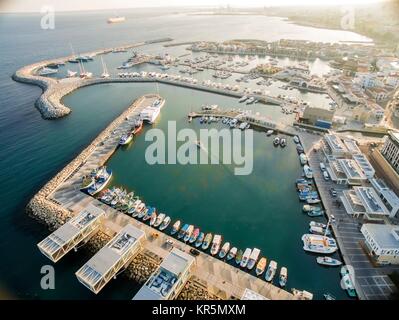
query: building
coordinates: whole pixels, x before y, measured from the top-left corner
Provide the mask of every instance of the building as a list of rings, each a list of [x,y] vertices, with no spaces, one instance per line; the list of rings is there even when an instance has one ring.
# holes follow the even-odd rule
[[[102,217],[106,214],[103,210],[91,204],[63,225],[43,240],[37,244],[40,251],[53,262],[56,262],[71,250],[81,243],[88,240],[90,236],[97,232],[100,226]]]
[[[324,136],[323,143],[323,150],[325,157],[327,161],[331,159],[340,158],[342,158],[349,155],[350,154],[348,149],[339,136],[338,136],[334,134],[327,134]]]
[[[370,182],[383,202],[385,206],[389,212],[389,216],[392,218],[399,218],[399,198],[394,191],[389,188],[382,179],[370,179]]]
[[[191,268],[193,267],[195,259],[194,257],[176,248],[174,248],[161,264],[159,268],[154,272],[133,298],[133,300],[170,300],[177,297],[189,277]]]
[[[314,125],[321,121],[327,122],[331,124],[334,116],[335,110],[330,110],[326,108],[319,108],[315,107],[307,106],[304,111],[301,118],[301,121],[307,124]]]
[[[375,174],[375,170],[368,160],[366,156],[364,154],[360,153],[358,154],[353,154],[352,159],[353,157],[353,159],[361,169],[365,175],[368,179],[372,179],[373,178]]]
[[[381,153],[390,164],[394,170],[398,173],[399,173],[399,132],[390,131],[385,141],[383,148],[381,149]]]
[[[355,217],[363,216],[369,220],[382,220],[389,215],[389,213],[382,201],[378,196],[374,189],[370,187],[353,187],[353,189],[343,191],[343,194],[340,199],[343,204],[348,215]]]
[[[84,265],[75,273],[79,281],[93,292],[96,294],[119,272],[128,266],[132,259],[142,246],[142,242],[145,238],[145,233],[141,230],[129,224],[128,224],[102,248]]]
[[[375,262],[382,265],[391,264],[399,264],[399,226],[388,225],[382,224],[363,224],[361,231],[365,238],[365,245],[368,252],[370,256]]]
[[[329,162],[330,166],[326,168],[332,180],[333,181],[338,184],[355,185],[360,185],[368,179],[354,159],[336,159]]]

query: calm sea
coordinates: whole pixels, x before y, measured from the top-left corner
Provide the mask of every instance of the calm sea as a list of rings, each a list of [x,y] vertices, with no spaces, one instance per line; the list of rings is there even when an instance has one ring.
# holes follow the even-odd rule
[[[69,117],[54,121],[44,121],[33,105],[41,92],[39,88],[12,82],[11,76],[15,70],[29,63],[70,54],[70,42],[78,52],[169,36],[177,41],[202,40],[225,40],[239,38],[274,40],[281,38],[307,39],[317,41],[355,41],[368,39],[354,33],[315,29],[292,25],[278,18],[226,16],[191,16],[175,12],[147,10],[124,11],[127,21],[121,24],[109,25],[105,22],[112,12],[61,13],[56,15],[56,28],[52,30],[40,30],[40,15],[0,14],[0,175],[3,186],[0,195],[0,258],[0,298],[33,299],[88,299],[97,298],[75,280],[74,272],[91,256],[84,250],[69,255],[56,265],[56,290],[40,289],[41,267],[49,262],[37,250],[36,243],[48,234],[46,228],[27,216],[24,209],[28,200],[41,186],[74,157],[115,117],[138,95],[156,90],[152,85],[108,85],[84,89],[66,98],[66,102],[74,111]],[[284,162],[279,161],[282,151],[272,150],[270,142],[255,134],[255,140],[263,148],[262,153],[256,156],[256,176],[248,180],[230,177],[228,169],[221,175],[211,170],[206,172],[210,180],[200,179],[200,173],[194,172],[191,181],[187,181],[176,171],[177,181],[171,181],[171,173],[160,167],[138,174],[139,163],[132,161],[127,164],[133,169],[126,177],[121,175],[135,148],[140,149],[140,142],[125,154],[119,153],[110,161],[116,168],[116,182],[128,185],[176,218],[181,217],[176,211],[185,211],[187,219],[195,219],[194,212],[206,212],[201,221],[192,221],[202,227],[228,235],[240,246],[259,246],[267,257],[274,258],[289,269],[289,285],[312,290],[320,297],[321,292],[329,291],[340,297],[345,297],[338,287],[339,278],[336,272],[315,267],[314,258],[303,254],[298,236],[306,227],[306,220],[298,210],[292,183],[300,169],[291,146],[284,150]],[[169,100],[163,112],[161,125],[180,114],[181,110],[192,100],[193,107],[216,99],[220,105],[234,104],[232,100],[203,93],[191,93],[183,90],[160,85],[159,92]],[[98,297],[103,298],[130,299],[137,289],[133,283],[120,277],[107,286]],[[292,202],[277,201],[272,195],[279,187],[275,175],[278,171]],[[225,201],[215,208],[222,189],[229,187],[230,198],[240,197],[233,201]],[[268,224],[265,228],[250,230],[258,219]],[[160,192],[167,189],[176,199],[163,199]],[[279,237],[273,237],[273,225],[282,228]],[[160,52],[161,45],[148,46],[149,51]],[[185,200],[186,209],[177,201],[178,195]],[[270,166],[274,163],[279,170],[270,174]],[[250,229],[241,231],[240,224],[247,224]],[[303,229],[291,229],[294,221]],[[150,193],[155,184],[159,193]],[[120,62],[110,61],[110,69]],[[235,222],[228,225],[224,222],[231,218]],[[170,48],[171,54],[182,49]],[[197,192],[193,185],[203,185]],[[281,211],[285,214],[278,216],[274,212]],[[158,185],[155,177],[162,176]],[[206,187],[211,184],[212,188],[206,193]],[[265,196],[259,191],[265,189]]]

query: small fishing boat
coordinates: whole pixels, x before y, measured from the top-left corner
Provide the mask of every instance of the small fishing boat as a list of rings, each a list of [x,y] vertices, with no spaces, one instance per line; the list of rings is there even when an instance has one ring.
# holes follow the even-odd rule
[[[145,203],[141,202],[142,203],[139,203],[132,214],[133,217],[138,217],[145,209]]]
[[[241,260],[240,267],[245,268],[247,266],[249,258],[252,252],[253,251],[249,248],[245,248],[247,249],[245,250]]]
[[[199,235],[200,231],[200,229],[199,228],[195,228],[195,229],[189,239],[189,243],[194,243],[197,239]]]
[[[212,242],[211,253],[213,256],[217,254],[219,250],[222,240],[222,239],[221,235],[215,235]]]
[[[202,244],[204,240],[205,236],[204,232],[200,232],[199,236],[198,236],[196,241],[195,243],[195,247],[199,248]]]
[[[151,215],[150,220],[150,226],[154,226],[155,223],[157,218],[157,215],[154,211]]]
[[[223,259],[229,251],[230,247],[230,243],[228,242],[226,242],[222,247],[222,248],[219,253],[219,258]]]
[[[143,220],[144,221],[146,221],[150,219],[153,215],[154,212],[155,214],[155,208],[153,207],[149,207],[147,213],[144,215]]]
[[[163,231],[163,230],[167,228],[171,221],[171,218],[168,216],[166,216],[163,220],[159,228],[159,230]]]
[[[255,248],[254,248],[251,253],[250,258],[249,256],[247,268],[250,270],[254,267],[259,257],[260,251],[259,249]]]
[[[209,233],[207,234],[206,234],[205,238],[201,247],[203,251],[204,250],[207,250],[211,243],[213,235],[211,234],[213,233]]]
[[[184,224],[182,228],[180,230],[178,234],[178,239],[182,239],[180,238],[184,237],[185,234],[189,226],[188,224]]]
[[[149,210],[147,207],[143,207],[143,209],[138,213],[137,218],[141,219],[145,216],[146,216]]]
[[[183,239],[185,243],[186,242],[189,241],[189,240],[192,235],[194,231],[194,227],[193,225],[189,225],[189,226],[186,231]]]
[[[308,159],[306,155],[304,153],[300,153],[299,157],[300,159],[300,161],[302,165],[306,165],[308,163]]]
[[[271,136],[274,132],[273,130],[268,130],[266,133],[267,136]]]
[[[132,133],[129,133],[122,135],[121,139],[120,137],[119,145],[126,145],[130,143],[133,139],[133,135]]]
[[[180,220],[177,220],[173,225],[171,232],[171,235],[174,235],[175,234],[180,230],[181,222]]]
[[[232,247],[234,248],[231,248],[227,256],[227,260],[230,260],[236,257],[237,252],[237,248],[236,247]]]
[[[259,261],[257,265],[256,264],[256,269],[255,271],[257,276],[260,276],[265,270],[267,262],[267,259],[264,257],[262,257]]]
[[[318,264],[328,266],[333,266],[333,267],[342,265],[342,262],[336,259],[329,257],[325,256],[323,257],[317,257],[316,260]]]
[[[323,294],[323,295],[326,301],[327,300],[336,300],[336,299],[333,295],[329,293],[327,293]]]
[[[274,145],[277,146],[280,144],[280,138],[278,137],[276,137],[273,142]]]
[[[156,220],[153,225],[155,226],[153,227],[157,227],[156,228],[160,226],[166,215],[164,213],[161,213],[157,216]]]
[[[280,287],[285,287],[287,280],[287,278],[288,274],[287,269],[286,267],[282,267],[280,271],[279,282]]]
[[[293,139],[296,144],[298,144],[300,141],[298,136],[294,136],[294,138]]]
[[[309,227],[319,227],[324,229],[327,228],[327,225],[320,222],[311,221],[309,224]]]
[[[132,132],[135,136],[137,134],[142,130],[143,126],[143,121],[140,120],[136,122],[135,125],[135,126]]]
[[[309,232],[313,234],[315,234],[329,236],[331,235],[331,231],[328,229],[323,228],[315,226],[311,226],[309,229]]]
[[[282,138],[280,141],[280,146],[284,148],[285,147],[287,143],[285,138]]]
[[[277,261],[276,263],[273,259],[269,264],[268,268],[265,275],[265,280],[269,282],[271,282],[273,279],[275,275],[277,268]]]
[[[324,215],[324,211],[322,210],[314,210],[307,212],[307,215],[310,217],[319,217]]]
[[[347,266],[343,266],[340,271],[340,273],[342,277],[342,283],[341,281],[344,290],[346,290],[349,296],[352,297],[356,297],[357,295],[356,290],[353,283],[353,275],[351,275],[350,271]]]
[[[243,251],[240,249],[237,253],[235,259],[236,264],[240,264],[242,260],[243,255]]]

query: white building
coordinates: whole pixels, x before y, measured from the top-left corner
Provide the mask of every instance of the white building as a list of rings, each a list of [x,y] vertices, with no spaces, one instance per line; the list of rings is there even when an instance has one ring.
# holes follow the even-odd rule
[[[355,185],[360,185],[368,179],[360,167],[355,160],[351,159],[335,159],[328,164],[330,164],[327,170],[331,178],[331,180],[338,184]]]
[[[390,264],[399,264],[399,226],[388,225],[382,224],[363,224],[361,231],[365,238],[365,244],[369,254],[374,260],[376,262],[383,265]]]
[[[382,220],[386,217],[389,216],[389,212],[373,188],[369,187],[353,187],[353,189],[343,191],[343,194],[340,199],[344,206],[347,213],[348,214],[354,217],[364,216],[367,220]]]
[[[368,179],[372,179],[373,178],[375,174],[375,170],[364,154],[360,153],[361,154],[355,154],[352,156],[354,161],[356,162],[363,172]]]
[[[399,132],[390,131],[388,136],[387,136],[383,147],[381,151],[381,153],[390,164],[397,173],[399,173]]]
[[[397,217],[395,218],[399,218],[399,198],[394,191],[393,191],[387,186],[383,180],[377,179],[370,179],[370,181],[372,185],[388,210],[389,212],[389,216],[392,218]]]
[[[133,298],[133,300],[171,300],[178,296],[185,283],[189,279],[190,271],[194,263],[195,259],[194,257],[176,248],[175,247],[163,261],[158,269],[150,277]]]

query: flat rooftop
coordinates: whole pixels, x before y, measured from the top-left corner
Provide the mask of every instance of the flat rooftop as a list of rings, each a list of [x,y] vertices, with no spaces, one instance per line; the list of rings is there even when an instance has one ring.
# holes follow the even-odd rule
[[[350,159],[338,159],[337,161],[339,164],[343,172],[347,177],[348,179],[355,180],[364,180],[367,178],[366,177],[359,165],[354,160]]]
[[[374,189],[370,187],[353,187],[354,191],[364,207],[365,207],[367,213],[374,214],[378,214],[385,215],[389,214],[381,199],[378,196]]]
[[[373,224],[369,223],[363,225],[362,229],[366,229],[370,235],[380,248],[387,249],[399,249],[399,226],[380,224]]]
[[[145,232],[137,228],[132,225],[128,224],[113,238],[102,248],[84,265],[76,272],[76,275],[80,281],[91,289],[110,271],[113,269],[122,258],[128,259],[129,253],[133,253],[131,249],[137,245],[138,245],[140,239],[145,236]],[[116,273],[119,270],[115,270]]]
[[[350,153],[354,154],[358,154],[362,152],[361,151],[358,146],[355,140],[349,139],[343,139],[343,142]]]
[[[343,153],[348,151],[347,147],[345,145],[342,141],[337,135],[332,134],[328,134],[324,136],[324,138],[327,144],[333,153]]]
[[[366,175],[374,175],[375,171],[373,167],[364,154],[360,153],[358,154],[353,155],[353,158],[362,170]]]

